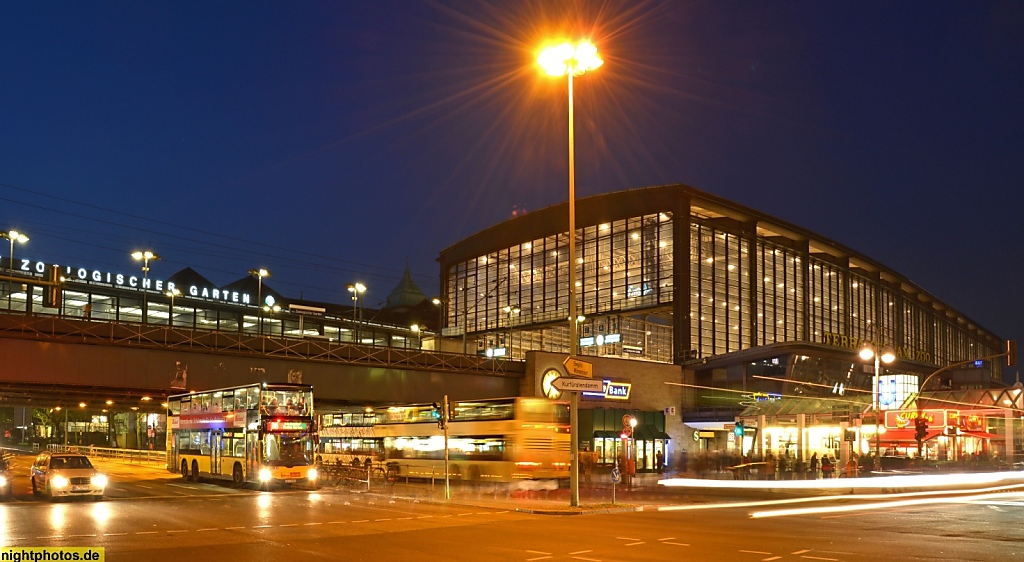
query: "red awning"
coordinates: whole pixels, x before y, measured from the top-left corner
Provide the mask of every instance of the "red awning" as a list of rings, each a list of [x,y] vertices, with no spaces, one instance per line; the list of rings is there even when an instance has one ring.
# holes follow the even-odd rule
[[[911,442],[916,443],[915,433],[917,429],[911,428],[903,428],[901,429],[887,429],[880,437],[880,442]],[[943,433],[940,429],[929,429],[923,441],[927,441]],[[868,436],[868,441],[873,441],[873,436]]]
[[[981,431],[962,430],[960,435],[965,435],[988,439],[1001,440],[1005,440],[1005,435],[997,434]]]

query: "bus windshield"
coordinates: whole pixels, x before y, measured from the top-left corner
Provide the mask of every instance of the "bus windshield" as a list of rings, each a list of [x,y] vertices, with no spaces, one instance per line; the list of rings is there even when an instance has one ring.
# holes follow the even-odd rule
[[[313,439],[309,433],[301,432],[285,432],[281,433],[265,433],[263,456],[265,464],[272,466],[288,466],[307,465],[312,463],[313,455]]]

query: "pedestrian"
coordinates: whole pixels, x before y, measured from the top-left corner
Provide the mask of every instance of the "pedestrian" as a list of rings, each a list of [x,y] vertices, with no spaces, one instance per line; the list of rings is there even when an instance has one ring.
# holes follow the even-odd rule
[[[809,479],[819,479],[819,471],[821,467],[819,458],[816,452],[811,455],[810,461],[810,472]]]
[[[824,479],[831,479],[833,476],[833,469],[834,465],[829,455],[823,455],[821,462],[821,466],[822,474]]]
[[[658,473],[661,473],[663,470],[664,455],[662,451],[656,451],[656,469]]]
[[[766,480],[775,480],[776,460],[772,452],[769,451],[767,454],[765,464],[765,476]]]

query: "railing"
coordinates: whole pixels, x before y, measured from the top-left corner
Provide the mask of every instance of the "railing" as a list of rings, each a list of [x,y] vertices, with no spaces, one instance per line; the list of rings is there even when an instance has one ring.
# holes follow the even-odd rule
[[[495,375],[519,375],[525,365],[523,361],[486,358],[477,355],[374,346],[301,338],[293,338],[121,322],[86,321],[53,316],[25,316],[0,313],[0,337],[18,338],[80,344],[93,344],[161,349],[169,349],[292,358],[321,362],[383,366],[399,368]]]
[[[51,452],[60,453],[58,452],[81,453],[93,458],[104,458],[126,462],[130,464],[139,463],[146,463],[166,465],[167,461],[166,451],[144,450],[113,448],[89,446],[71,446],[52,444],[47,447]]]

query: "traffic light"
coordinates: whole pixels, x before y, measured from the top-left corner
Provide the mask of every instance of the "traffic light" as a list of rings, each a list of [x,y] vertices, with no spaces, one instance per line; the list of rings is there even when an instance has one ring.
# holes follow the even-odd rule
[[[439,421],[441,419],[442,407],[441,403],[435,401],[432,405],[432,410],[431,414],[434,419]]]
[[[44,279],[46,283],[42,288],[43,292],[42,306],[46,308],[59,308],[61,299],[61,278],[58,265],[49,265],[46,270]]]
[[[737,437],[743,437],[744,433],[744,425],[742,421],[737,421],[734,428],[734,435]]]
[[[1016,365],[1017,349],[1016,340],[1006,340],[1006,363],[1008,367]]]
[[[919,417],[915,419],[915,439],[918,441],[922,441],[926,438],[927,434],[928,426],[927,421],[923,417]]]
[[[448,421],[454,420],[456,417],[456,409],[454,403],[450,402],[448,402]]]

